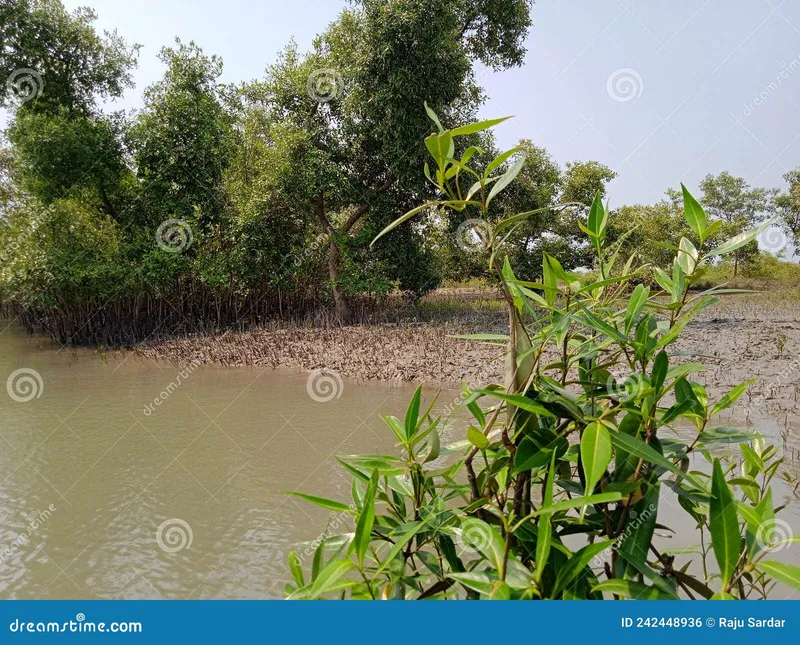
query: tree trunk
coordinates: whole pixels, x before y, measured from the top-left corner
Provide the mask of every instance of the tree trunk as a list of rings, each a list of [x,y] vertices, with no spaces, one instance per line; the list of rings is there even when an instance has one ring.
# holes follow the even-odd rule
[[[315,207],[318,218],[329,238],[327,255],[329,278],[331,282],[332,293],[334,301],[336,318],[341,322],[348,322],[351,317],[351,310],[346,297],[339,286],[341,254],[336,239],[336,232],[326,215],[323,196],[319,195],[315,200]]]
[[[328,256],[328,267],[335,307],[336,316],[339,321],[344,323],[349,321],[351,317],[351,311],[350,306],[346,297],[342,291],[339,284],[340,274],[340,253],[338,245],[332,236],[329,241]]]

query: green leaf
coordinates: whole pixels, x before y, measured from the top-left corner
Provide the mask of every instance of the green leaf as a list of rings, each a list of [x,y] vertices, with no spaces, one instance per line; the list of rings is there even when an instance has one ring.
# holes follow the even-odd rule
[[[505,543],[501,536],[492,526],[476,518],[468,518],[461,521],[461,539],[464,544],[476,550],[494,566],[498,573],[502,577],[503,566],[505,553]]]
[[[288,491],[288,494],[301,498],[311,503],[333,511],[345,513],[355,514],[355,511],[345,504],[336,501],[297,492]]]
[[[702,207],[697,201],[689,192],[685,185],[681,184],[683,194],[684,210],[684,217],[692,230],[702,242],[704,241],[707,227],[707,217]]]
[[[465,125],[451,130],[452,136],[461,136],[468,135],[483,131],[499,124],[513,117],[510,116],[500,118],[487,120]]]
[[[448,574],[448,578],[452,579],[461,584],[483,595],[490,595],[492,591],[492,586],[497,578],[485,572],[470,572],[468,573],[452,573]]]
[[[740,398],[751,384],[755,383],[757,379],[751,379],[736,386],[727,393],[716,403],[712,409],[710,416],[714,415],[721,411],[730,407]]]
[[[386,227],[374,238],[370,244],[370,249],[374,245],[376,241],[385,235],[416,215],[430,208],[443,205],[443,202],[435,201],[428,202],[409,211]]]
[[[795,589],[800,589],[800,567],[770,560],[759,562],[756,566],[759,570],[777,580]]]
[[[610,434],[612,443],[616,448],[621,449],[630,454],[638,458],[667,469],[680,477],[685,477],[695,483],[700,487],[704,487],[703,483],[698,480],[698,478],[690,473],[685,473],[653,448],[638,438],[621,432],[615,432]]]
[[[564,565],[560,567],[557,576],[551,595],[554,598],[569,585],[575,581],[591,561],[600,553],[612,547],[614,540],[609,540],[588,545],[580,550],[570,557]]]
[[[412,523],[409,529],[399,537],[394,538],[394,543],[392,547],[386,554],[381,556],[381,563],[374,575],[376,579],[392,562],[409,541],[418,533],[427,526],[428,521]]]
[[[445,131],[438,117],[434,111],[433,111],[425,100],[424,105],[426,112],[431,120],[435,123],[440,133]]]
[[[551,412],[539,403],[523,395],[513,394],[509,395],[498,391],[483,389],[475,391],[480,393],[500,399],[513,406],[538,415],[551,418],[556,418],[556,415]]]
[[[601,260],[602,252],[602,243],[605,238],[605,233],[608,213],[603,207],[601,194],[598,189],[591,206],[587,224],[588,224],[588,232],[592,239],[596,251]]]
[[[479,429],[473,426],[469,426],[467,430],[467,438],[471,444],[481,450],[485,450],[489,445],[489,440]]]
[[[312,585],[309,594],[312,599],[320,596],[330,590],[340,581],[343,576],[353,568],[353,563],[348,560],[341,559],[331,561],[322,569]]]
[[[629,580],[617,579],[611,579],[600,583],[592,588],[592,592],[605,592],[635,600],[676,600],[680,599],[676,595],[667,593],[655,587]]]
[[[709,519],[713,550],[717,561],[724,586],[731,580],[736,568],[740,553],[740,539],[736,508],[733,496],[726,482],[719,459],[714,459]]]
[[[621,344],[626,345],[630,344],[630,339],[624,334],[617,329],[596,316],[588,310],[585,306],[581,305],[583,313],[582,317],[585,323],[591,328],[601,332],[612,338]]]
[[[289,566],[293,577],[299,586],[301,587],[305,586],[304,576],[301,564],[296,552],[291,552],[288,556]]]
[[[378,483],[378,470],[373,472],[364,500],[364,503],[360,514],[358,518],[355,535],[354,542],[359,565],[363,567],[363,561],[369,544],[371,540],[371,534],[375,516],[374,500]]]
[[[536,558],[535,579],[538,584],[541,581],[550,553],[552,542],[552,529],[551,514],[545,514],[541,518],[538,524],[536,552]],[[552,456],[544,493],[543,506],[546,507],[552,505],[554,481],[556,476],[556,453],[554,451]]]
[[[492,199],[513,181],[525,165],[526,158],[523,156],[501,176],[497,183],[492,188],[486,200],[486,205],[488,206]]]
[[[638,320],[638,318],[650,295],[650,288],[640,284],[633,289],[626,311],[625,320],[625,334],[627,335],[633,326]]]
[[[586,491],[591,494],[600,480],[612,458],[612,446],[608,429],[598,422],[591,422],[584,430],[580,442],[581,461],[586,481]]]
[[[418,423],[421,398],[422,388],[421,384],[416,390],[408,407],[405,418],[405,435],[408,440],[412,439],[416,431]]]
[[[662,388],[669,368],[669,358],[666,352],[662,350],[656,356],[652,370],[651,377],[652,385],[658,395],[660,393]]]
[[[752,241],[778,219],[780,215],[776,215],[759,226],[755,228],[735,236],[711,251],[706,257],[713,257],[727,254],[747,244]]]
[[[697,250],[688,238],[682,237],[679,243],[679,250],[677,256],[677,260],[685,275],[690,276],[694,273],[699,257],[699,254]]]
[[[542,508],[526,517],[530,518],[542,515],[546,513],[551,514],[565,510],[597,504],[611,503],[623,500],[623,495],[618,492],[609,492],[564,500]]]

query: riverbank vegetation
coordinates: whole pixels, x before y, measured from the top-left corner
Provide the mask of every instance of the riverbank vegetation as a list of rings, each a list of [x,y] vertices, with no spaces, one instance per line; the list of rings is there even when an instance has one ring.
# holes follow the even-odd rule
[[[715,287],[699,292],[688,288],[702,279],[715,258],[735,256],[769,226],[771,221],[717,243],[708,242],[718,225],[683,186],[684,222],[698,243],[682,236],[668,272],[621,253],[624,240],[608,240],[609,216],[598,192],[582,229],[596,258],[598,274],[586,284],[544,252],[539,283],[518,278],[502,243],[509,231],[539,212],[522,212],[495,223],[487,232],[490,271],[502,289],[508,312],[508,334],[475,334],[472,339],[506,347],[505,384],[465,389],[459,406],[470,414],[458,444],[442,448],[432,402],[425,410],[419,388],[402,419],[384,416],[402,455],[358,455],[339,460],[352,477],[352,500],[348,503],[295,493],[308,501],[353,519],[355,532],[322,537],[309,571],[293,554],[288,558],[294,581],[286,587],[288,598],[437,599],[453,598],[524,599],[733,599],[766,598],[779,582],[800,590],[800,568],[771,558],[773,552],[799,540],[783,533],[770,486],[784,460],[758,433],[719,425],[720,414],[744,395],[751,381],[738,384],[716,401],[694,377],[705,369],[701,363],[676,361],[672,351],[687,324],[731,290]],[[521,162],[505,170],[481,170],[453,153],[455,137],[494,125],[491,121],[446,131],[431,113],[439,131],[425,139],[434,161],[433,180],[441,191],[438,206],[485,215],[491,200],[519,175]],[[668,551],[658,544],[659,510],[669,496],[696,526],[696,546]],[[390,225],[378,237],[388,235],[422,210],[417,207]],[[457,180],[462,176],[476,187],[463,195]]]
[[[469,0],[361,0],[352,4],[304,53],[290,43],[259,79],[235,84],[221,83],[222,61],[193,42],[178,42],[161,50],[164,78],[146,89],[141,111],[115,111],[113,101],[132,89],[139,48],[114,33],[98,34],[91,9],[67,12],[58,0],[14,0],[0,6],[0,72],[8,81],[1,101],[11,114],[0,148],[0,301],[31,329],[45,330],[62,343],[122,346],[163,337],[257,327],[276,321],[340,324],[369,321],[401,297],[406,311],[446,281],[489,280],[482,230],[515,213],[564,202],[570,206],[521,222],[503,242],[520,279],[540,280],[543,253],[556,257],[565,269],[597,270],[590,247],[579,237],[595,193],[603,194],[616,173],[596,159],[557,164],[545,149],[524,138],[497,163],[500,171],[527,159],[514,183],[494,198],[479,222],[469,222],[454,210],[431,206],[424,215],[370,246],[375,234],[414,205],[434,198],[437,190],[422,173],[428,124],[425,101],[446,125],[471,121],[486,97],[476,77],[477,64],[497,70],[522,65],[530,25],[530,0],[476,3]],[[710,240],[737,234],[775,212],[781,215],[766,251],[781,252],[798,232],[800,171],[792,171],[786,192],[754,187],[727,173],[707,177],[700,188],[711,219],[720,223]],[[623,206],[609,211],[608,239],[623,239],[623,253],[635,249],[645,261],[667,269],[672,249],[687,232],[680,197],[671,188],[658,204]],[[482,130],[459,138],[459,152],[479,163],[497,155],[492,134]],[[765,256],[755,240],[735,253],[732,273],[737,276]]]

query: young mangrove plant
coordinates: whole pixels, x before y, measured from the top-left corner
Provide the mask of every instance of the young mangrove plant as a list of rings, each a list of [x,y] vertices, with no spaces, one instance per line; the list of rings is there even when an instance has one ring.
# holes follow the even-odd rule
[[[709,221],[701,205],[683,187],[684,213],[695,239],[681,238],[670,273],[619,255],[622,240],[606,245],[607,210],[597,196],[582,229],[596,253],[595,281],[564,270],[556,258],[544,253],[540,283],[518,280],[503,253],[504,239],[525,218],[543,216],[569,204],[515,215],[490,226],[487,213],[492,199],[512,182],[525,162],[511,149],[477,171],[469,162],[483,151],[472,146],[456,157],[456,138],[495,126],[504,118],[445,130],[429,109],[438,131],[425,140],[435,165],[424,172],[442,193],[442,200],[421,205],[387,227],[379,237],[418,214],[440,208],[474,212],[490,230],[490,270],[500,284],[508,307],[508,335],[484,334],[472,338],[506,347],[506,382],[475,389],[464,387],[459,444],[440,446],[441,418],[433,418],[433,403],[423,409],[421,388],[417,390],[403,419],[383,417],[397,439],[400,455],[359,455],[339,459],[352,478],[352,500],[341,502],[295,493],[309,501],[352,518],[353,532],[322,538],[308,571],[290,554],[293,584],[287,586],[288,598],[490,599],[741,599],[766,597],[778,582],[800,589],[800,568],[776,561],[771,553],[796,540],[777,517],[771,486],[783,460],[758,434],[720,425],[718,417],[741,397],[751,382],[741,383],[715,402],[692,376],[705,368],[699,363],[680,360],[673,348],[685,326],[727,289],[690,290],[714,260],[751,242],[770,222],[708,250],[705,243],[720,225]],[[671,530],[659,522],[659,510],[667,503],[689,516],[693,547],[668,550],[655,535]]]

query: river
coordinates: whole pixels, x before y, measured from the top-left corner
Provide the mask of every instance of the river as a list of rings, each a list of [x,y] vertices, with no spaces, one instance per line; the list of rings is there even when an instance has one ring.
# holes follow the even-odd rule
[[[380,418],[381,414],[402,415],[414,387],[315,379],[309,394],[309,376],[298,371],[207,366],[185,370],[132,356],[62,348],[43,337],[31,337],[6,320],[0,327],[0,374],[4,383],[16,371],[14,396],[0,395],[0,455],[3,477],[0,489],[0,598],[279,598],[288,579],[287,554],[325,531],[329,513],[285,493],[294,490],[349,501],[350,481],[337,465],[334,455],[391,451],[394,437]]]
[[[349,502],[350,482],[335,461],[335,455],[393,452],[393,436],[380,419],[380,414],[402,415],[415,387],[348,381],[284,369],[207,366],[185,369],[131,355],[63,348],[42,337],[26,335],[15,323],[0,323],[0,375],[8,388],[0,397],[0,455],[3,477],[0,487],[0,598],[258,599],[282,597],[288,574],[287,554],[295,549],[310,567],[310,549],[300,544],[315,540],[330,522],[335,525],[340,518],[287,494],[292,489]],[[663,548],[688,546],[697,534],[673,496],[663,498],[658,519],[678,532],[659,531]],[[782,516],[788,530],[800,535],[800,506],[786,485],[776,484],[776,504],[789,504]],[[799,548],[777,554],[778,559],[800,563]],[[457,391],[442,392],[440,408],[457,399]]]

